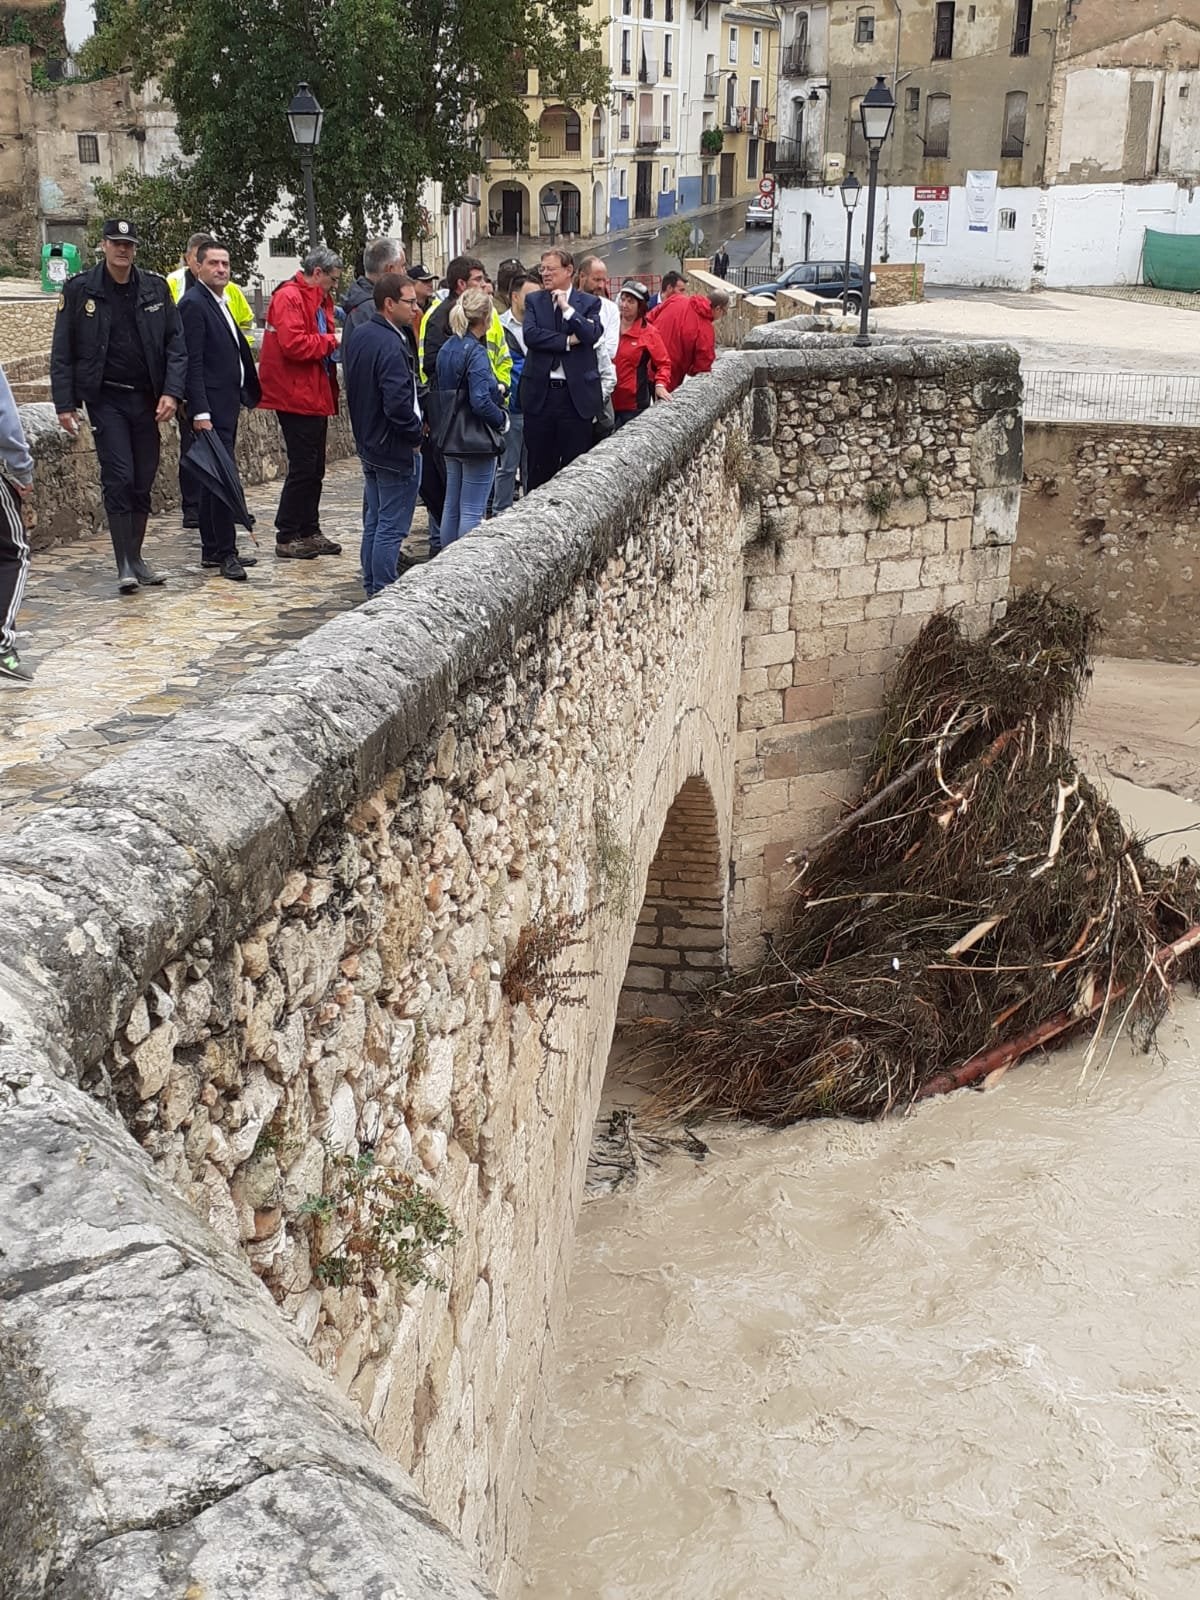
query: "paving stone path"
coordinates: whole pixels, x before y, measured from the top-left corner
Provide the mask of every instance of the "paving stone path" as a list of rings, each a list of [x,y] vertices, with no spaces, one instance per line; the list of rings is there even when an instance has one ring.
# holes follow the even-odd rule
[[[92,537],[35,554],[26,599],[18,619],[18,649],[36,677],[30,689],[0,684],[0,832],[45,803],[60,799],[75,779],[146,734],[175,712],[217,698],[241,675],[329,619],[364,600],[357,569],[361,526],[361,475],[354,461],[331,466],[324,491],[322,522],[327,535],[343,544],[341,556],[282,562],[273,554],[273,516],[280,485],[271,483],[248,492],[260,542],[257,548],[240,531],[241,548],[259,559],[246,584],[235,584],[200,566],[198,535],[181,530],[178,511],[151,519],[146,554],[169,579],[167,586],[119,597],[108,535]]]

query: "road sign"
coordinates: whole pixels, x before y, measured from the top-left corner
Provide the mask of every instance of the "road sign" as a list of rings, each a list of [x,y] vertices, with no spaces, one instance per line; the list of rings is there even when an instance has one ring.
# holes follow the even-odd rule
[[[763,196],[773,195],[775,188],[775,179],[771,176],[765,176],[759,180],[759,193]]]
[[[697,224],[692,226],[689,236],[689,241],[693,248],[699,248],[704,242],[705,237],[702,230]]]

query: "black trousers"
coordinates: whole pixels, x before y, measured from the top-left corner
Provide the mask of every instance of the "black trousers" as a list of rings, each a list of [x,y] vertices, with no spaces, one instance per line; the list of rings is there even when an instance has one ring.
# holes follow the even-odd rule
[[[229,507],[216,495],[206,489],[199,494],[199,519],[202,559],[221,561],[237,554],[235,521]],[[213,428],[232,457],[235,453],[237,429],[237,415],[231,420],[212,416]]]
[[[530,488],[534,489],[547,482],[563,467],[590,449],[593,437],[593,418],[580,418],[575,408],[566,385],[552,381],[549,386],[545,408],[536,413],[525,412],[525,446],[529,471]]]
[[[181,518],[185,527],[199,526],[199,492],[196,487],[195,481],[185,469],[184,459],[193,439],[193,430],[189,420],[183,418],[179,419],[180,450],[179,484],[180,490]]]
[[[87,415],[93,431],[100,468],[103,505],[108,515],[149,514],[151,509],[151,492],[158,469],[160,454],[160,437],[155,415],[157,400],[152,393],[118,389],[105,386],[96,400],[87,402]]]
[[[319,509],[325,472],[328,417],[279,412],[278,417],[285,444],[288,467],[275,518],[277,542],[284,544],[320,535]]]
[[[23,597],[29,569],[29,547],[18,496],[8,481],[0,474],[0,653],[6,653],[15,647],[15,622]]]
[[[440,552],[440,524],[444,509],[446,490],[446,472],[445,459],[430,438],[426,437],[422,444],[420,498],[427,510],[430,524],[430,555]]]

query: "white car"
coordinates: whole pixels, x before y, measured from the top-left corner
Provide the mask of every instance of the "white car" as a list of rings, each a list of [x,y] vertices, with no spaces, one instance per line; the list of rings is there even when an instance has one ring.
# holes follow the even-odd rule
[[[771,227],[773,222],[773,205],[765,203],[761,197],[751,201],[747,209],[745,224],[746,229],[754,227]]]

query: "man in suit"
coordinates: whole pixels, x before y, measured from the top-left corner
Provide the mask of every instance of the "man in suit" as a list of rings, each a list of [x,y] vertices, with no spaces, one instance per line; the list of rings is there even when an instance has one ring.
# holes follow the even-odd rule
[[[575,261],[569,252],[556,248],[544,252],[540,260],[543,289],[527,295],[522,329],[527,351],[521,380],[520,405],[525,418],[525,441],[531,489],[549,481],[559,469],[587,451],[592,443],[593,423],[604,407],[595,346],[604,338],[600,302],[596,295],[572,287]]]
[[[199,247],[195,270],[196,282],[182,297],[179,308],[188,350],[187,403],[191,427],[197,433],[214,430],[233,458],[241,407],[254,408],[262,396],[251,348],[229,310],[223,295],[231,273],[228,250],[214,242]],[[257,564],[252,557],[239,558],[232,512],[216,495],[205,489],[200,501],[200,525],[203,566],[218,568],[222,577],[236,582],[246,581],[245,566]]]

